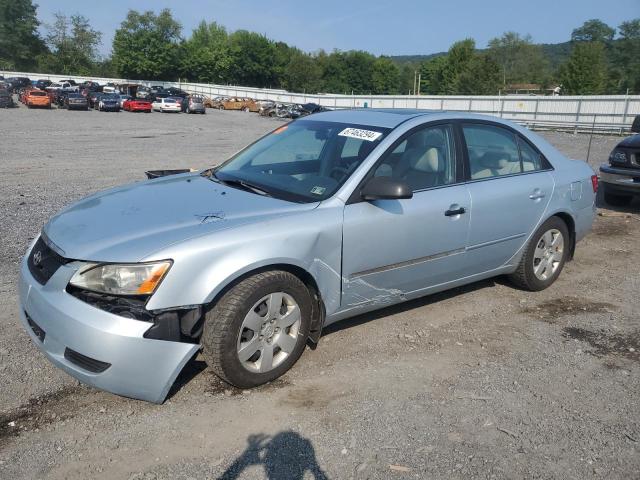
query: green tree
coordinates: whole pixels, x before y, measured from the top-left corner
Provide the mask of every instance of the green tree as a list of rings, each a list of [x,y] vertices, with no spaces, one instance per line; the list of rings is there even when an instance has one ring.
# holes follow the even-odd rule
[[[574,29],[571,36],[571,40],[577,42],[598,42],[607,43],[613,40],[615,34],[615,30],[600,20],[598,19],[592,19],[583,23],[581,27]]]
[[[317,59],[322,71],[322,85],[323,91],[331,93],[351,93],[352,88],[347,77],[347,66],[342,52],[336,51],[329,54],[321,50],[318,54]]]
[[[268,39],[263,35],[245,30],[240,30],[229,35],[230,73],[230,81],[235,84],[256,87],[272,87],[277,85],[277,72],[273,61],[276,54],[276,49],[273,42]]]
[[[33,4],[31,0],[0,0],[0,68],[22,70],[28,70],[36,66],[36,57],[46,51],[45,45],[38,33],[39,22],[36,15],[37,5]]]
[[[113,42],[113,65],[122,77],[135,78],[165,80],[175,79],[180,69],[178,56],[180,49],[179,43],[181,39],[181,25],[173,18],[169,9],[164,9],[157,15],[151,11],[140,13],[134,10],[129,11],[127,17],[116,31]]]
[[[475,41],[471,39],[467,39],[454,43],[449,49],[443,71],[443,89],[442,93],[447,94],[458,94],[459,77],[468,69],[475,54]]]
[[[74,15],[68,17],[60,13],[55,13],[53,24],[47,26],[46,42],[49,48],[49,53],[42,55],[39,60],[43,69],[48,72],[63,74],[88,75],[93,73],[99,61],[98,49],[101,39],[101,33],[92,28],[87,18],[80,15]]]
[[[435,57],[425,62],[423,62],[420,68],[421,80],[421,93],[432,95],[444,94],[447,90],[447,80],[445,77],[445,70],[448,60],[447,55]]]
[[[382,56],[374,60],[372,68],[372,77],[371,81],[372,85],[372,93],[377,94],[398,94],[400,71],[396,64],[388,57]]]
[[[200,82],[223,83],[229,81],[229,71],[231,62],[228,44],[228,37],[225,28],[214,22],[209,24],[203,21],[194,29],[190,38],[181,44],[181,51],[180,74],[182,78]]]
[[[620,93],[626,93],[627,89],[631,93],[640,94],[640,19],[635,19],[622,23],[618,28],[620,38],[615,42],[611,56],[613,64],[617,74],[616,90]]]
[[[286,89],[293,92],[319,93],[322,89],[322,69],[319,61],[315,58],[301,51],[293,52],[285,69],[281,82],[281,86]]]
[[[498,93],[499,86],[501,83],[501,76],[500,67],[496,61],[489,55],[485,54],[476,54],[471,59],[464,70],[460,74],[456,80],[455,89],[456,94],[467,95],[494,95]]]
[[[574,45],[569,60],[561,68],[560,76],[563,87],[563,92],[572,95],[588,95],[601,94],[605,93],[607,82],[607,66],[605,54],[605,46],[600,42],[579,42]]]
[[[500,37],[490,40],[488,51],[491,58],[499,65],[503,86],[516,83],[536,83],[541,84],[548,80],[548,64],[543,55],[541,47],[533,44],[530,35],[522,36],[515,32],[506,32]]]

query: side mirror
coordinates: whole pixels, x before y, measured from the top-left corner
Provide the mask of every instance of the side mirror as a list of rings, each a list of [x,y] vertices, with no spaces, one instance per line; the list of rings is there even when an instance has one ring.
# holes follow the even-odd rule
[[[410,199],[414,195],[411,189],[405,182],[389,177],[372,177],[364,186],[361,190],[360,194],[362,199],[366,201],[389,199]]]
[[[636,133],[640,133],[640,115],[636,115],[631,128],[631,132]]]

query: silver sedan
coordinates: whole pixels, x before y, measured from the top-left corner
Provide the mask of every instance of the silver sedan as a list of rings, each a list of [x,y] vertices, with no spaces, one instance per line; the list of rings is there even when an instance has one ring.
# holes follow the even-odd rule
[[[555,281],[592,225],[597,179],[587,163],[568,159],[531,131],[502,119],[470,114],[408,110],[354,110],[319,113],[279,127],[216,168],[130,184],[92,195],[66,208],[47,223],[22,262],[19,292],[23,324],[36,344],[52,362],[81,381],[118,394],[161,403],[182,367],[200,351],[215,374],[236,387],[249,388],[274,380],[293,366],[309,342],[318,343],[324,326],[352,316],[497,275],[507,275],[516,287],[532,291],[545,289]]]

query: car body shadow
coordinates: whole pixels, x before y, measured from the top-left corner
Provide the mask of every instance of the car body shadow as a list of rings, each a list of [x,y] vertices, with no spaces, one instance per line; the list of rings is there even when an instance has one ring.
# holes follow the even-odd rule
[[[301,480],[311,474],[311,478],[318,480],[328,480],[327,476],[318,464],[312,442],[293,431],[282,431],[271,437],[263,434],[250,435],[247,440],[248,444],[244,451],[235,459],[217,480],[235,480],[248,468],[257,465],[263,465],[265,478],[269,480],[283,479],[294,480]]]
[[[488,279],[479,281],[466,285],[404,302],[390,306],[333,323],[323,329],[322,336],[327,336],[337,332],[388,316],[403,313],[407,311],[437,303],[466,293],[470,293],[481,289],[495,286],[498,283],[509,283],[501,277],[495,277]]]

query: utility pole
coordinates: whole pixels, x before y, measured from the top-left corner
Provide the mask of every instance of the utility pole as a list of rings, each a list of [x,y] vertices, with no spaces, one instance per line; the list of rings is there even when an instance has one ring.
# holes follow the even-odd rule
[[[421,73],[419,73],[418,76],[417,91],[417,95],[420,95],[421,83]]]

